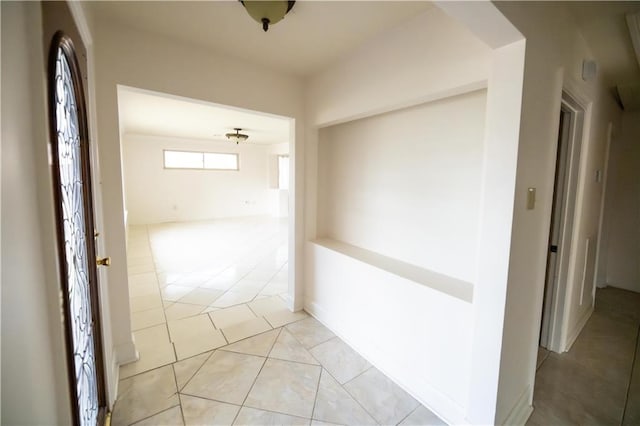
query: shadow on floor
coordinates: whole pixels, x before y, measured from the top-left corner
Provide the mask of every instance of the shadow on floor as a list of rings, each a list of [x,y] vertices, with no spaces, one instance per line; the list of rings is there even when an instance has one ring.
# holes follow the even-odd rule
[[[569,352],[563,354],[541,351],[536,376],[533,404],[534,410],[527,425],[640,425],[640,367],[638,359],[638,336],[640,324],[640,294],[610,287],[597,290],[595,311]]]

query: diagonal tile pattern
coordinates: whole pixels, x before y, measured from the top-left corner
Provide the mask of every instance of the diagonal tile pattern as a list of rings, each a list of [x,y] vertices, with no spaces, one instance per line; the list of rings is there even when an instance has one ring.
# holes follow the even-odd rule
[[[372,366],[369,363],[340,339],[335,337],[311,349],[311,353],[322,365],[339,383],[344,384],[366,371]]]
[[[181,393],[233,404],[242,405],[255,381],[266,359],[256,356],[224,351],[216,351],[203,365],[183,389]]]
[[[353,425],[376,425],[377,423],[351,395],[325,370],[323,370],[319,385],[313,417],[314,419],[338,424]]]
[[[180,406],[176,406],[169,409],[154,415],[134,424],[136,426],[156,426],[160,425],[167,426],[182,426],[184,425],[181,407]]]
[[[267,332],[248,338],[222,348],[224,350],[241,353],[265,357],[268,355],[281,330],[272,330]]]
[[[321,367],[273,359],[267,359],[244,404],[250,407],[265,409],[307,418],[311,418]]]
[[[269,355],[272,358],[310,364],[319,364],[317,360],[285,329],[283,329],[274,344]]]
[[[309,424],[308,419],[299,417],[296,417],[285,414],[255,409],[247,407],[243,407],[240,412],[235,421],[234,424],[239,425],[263,425],[296,426],[305,426]]]
[[[312,318],[307,319],[290,324],[286,328],[297,340],[301,342],[304,347],[308,349],[318,345],[329,340],[335,336],[332,332]]]
[[[286,234],[282,235],[282,223],[248,222],[232,220],[224,223],[171,224],[132,228],[129,234],[138,257],[132,259],[130,274],[136,276],[136,292],[131,298],[131,308],[138,328],[134,333],[140,356],[140,361],[121,367],[120,389],[112,420],[114,425],[337,425],[398,424],[418,424],[425,419],[441,424],[436,416],[416,402],[314,318],[303,312],[290,313],[281,294],[287,290]]]
[[[173,365],[176,382],[179,391],[181,391],[188,382],[202,366],[207,359],[212,355],[212,352],[205,352],[205,353],[174,363]]]
[[[238,414],[240,407],[236,405],[185,395],[181,395],[180,398],[184,419],[185,426],[196,425],[231,425]]]
[[[121,380],[119,384],[117,407],[114,411],[112,421],[115,426],[132,424],[172,407],[178,406],[179,402],[175,380],[171,366],[165,366],[127,379]]]
[[[444,422],[433,413],[429,410],[423,406],[419,406],[400,423],[401,426],[446,426],[446,423]]]
[[[371,368],[345,385],[345,389],[356,399],[360,402],[367,411],[381,424],[397,424],[415,409],[419,406],[419,403],[378,370],[374,368]],[[370,391],[375,388],[375,392]]]

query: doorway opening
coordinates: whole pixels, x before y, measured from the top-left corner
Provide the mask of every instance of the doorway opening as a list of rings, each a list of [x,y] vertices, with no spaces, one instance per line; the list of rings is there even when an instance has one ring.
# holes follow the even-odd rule
[[[132,329],[140,359],[121,368],[123,378],[164,365],[200,355],[220,347],[267,332],[301,316],[289,309],[294,293],[294,281],[290,278],[289,267],[293,260],[293,193],[288,190],[294,187],[293,175],[288,172],[293,161],[294,119],[133,88],[118,86],[118,98],[127,238],[127,255]],[[248,139],[239,141],[227,138],[226,133],[248,134]]]
[[[563,352],[562,327],[565,317],[565,302],[574,219],[579,167],[582,145],[585,109],[575,98],[563,90],[561,105],[554,187],[554,191],[549,239],[540,340],[538,367],[547,355],[546,351]]]

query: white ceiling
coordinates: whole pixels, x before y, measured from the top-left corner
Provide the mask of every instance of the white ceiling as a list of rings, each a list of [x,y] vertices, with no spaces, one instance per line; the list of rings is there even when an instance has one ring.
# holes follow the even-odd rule
[[[248,144],[272,144],[289,142],[290,120],[286,118],[227,107],[190,99],[171,96],[133,89],[118,87],[118,99],[120,119],[120,127],[123,134],[139,134],[209,140],[227,140],[224,135],[230,132],[236,127],[243,128],[242,133],[249,135]]]
[[[300,76],[308,76],[327,67],[347,55],[367,40],[435,6],[426,1],[297,1],[291,12],[265,34],[258,23],[252,20],[238,1],[234,0],[218,1],[97,1],[84,3],[93,19],[112,22],[189,42],[220,53]],[[250,112],[136,91],[123,91],[120,96],[123,131],[129,133],[168,135],[211,140],[220,138],[235,127],[246,129],[252,143],[278,143],[288,140],[289,125],[287,121]],[[571,1],[548,4],[560,7],[567,7],[576,20],[599,62],[599,68],[607,77],[610,85],[640,83],[640,69],[632,47],[625,19],[626,13],[640,10],[640,1]]]
[[[94,1],[84,3],[93,19],[118,22],[123,25],[163,35],[205,47],[227,55],[296,75],[307,75],[326,67],[375,35],[395,26],[423,11],[435,6],[426,1],[303,1],[298,0],[285,19],[274,25],[265,33],[259,24],[250,17],[238,0],[224,1]]]
[[[296,75],[308,75],[328,66],[370,38],[434,6],[427,1],[298,1],[284,20],[271,27],[267,33],[263,32],[261,25],[251,19],[239,1],[101,1],[84,3],[93,19],[112,22],[185,41],[224,54]],[[122,133],[156,135],[211,140],[224,140],[224,134],[233,131],[233,127],[240,127],[249,137],[248,143],[267,144],[287,142],[289,137],[289,121],[285,119],[144,91],[120,88],[118,93],[121,129]]]

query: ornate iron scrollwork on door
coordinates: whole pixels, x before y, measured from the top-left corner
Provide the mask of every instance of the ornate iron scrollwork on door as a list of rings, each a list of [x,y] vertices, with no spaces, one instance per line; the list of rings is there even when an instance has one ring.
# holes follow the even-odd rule
[[[103,397],[100,382],[102,378],[99,363],[100,337],[97,297],[97,282],[95,270],[95,250],[93,244],[93,219],[92,215],[87,133],[84,100],[79,72],[72,43],[66,36],[57,33],[52,49],[50,61],[50,96],[53,169],[58,227],[59,253],[63,286],[68,350],[71,356],[69,363],[72,386],[75,390],[74,419],[77,424],[95,426],[99,420]]]

